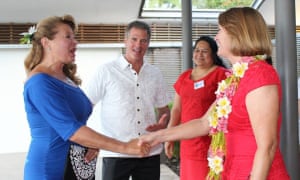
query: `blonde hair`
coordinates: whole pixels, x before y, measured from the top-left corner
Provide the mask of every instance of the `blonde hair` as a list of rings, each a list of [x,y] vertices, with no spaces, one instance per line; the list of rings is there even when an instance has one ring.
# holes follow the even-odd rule
[[[229,35],[232,41],[231,44],[231,51],[234,55],[239,56],[248,56],[261,55],[265,54],[270,58],[272,51],[272,44],[268,33],[268,29],[266,24],[261,14],[256,10],[252,8],[248,7],[236,7],[227,10],[219,15],[219,25],[223,27]]]
[[[37,28],[35,33],[33,34],[32,41],[32,48],[31,48],[29,53],[25,59],[24,64],[25,70],[27,74],[33,70],[37,65],[41,63],[43,57],[44,51],[44,49],[41,43],[41,38],[46,37],[51,40],[53,39],[55,34],[57,33],[55,30],[58,24],[66,24],[71,27],[71,28],[75,34],[77,27],[74,18],[70,15],[65,15],[61,17],[55,16],[53,16],[49,17],[42,20],[37,24]],[[76,64],[72,63],[73,64],[65,64],[63,68],[63,70],[64,74],[78,85],[82,84],[81,83],[81,79],[80,78],[76,76],[77,68]]]

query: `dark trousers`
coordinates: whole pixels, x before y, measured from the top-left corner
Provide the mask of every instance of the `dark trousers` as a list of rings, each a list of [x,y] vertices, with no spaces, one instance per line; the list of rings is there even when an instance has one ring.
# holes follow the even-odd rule
[[[115,158],[105,157],[103,158],[102,169],[102,179],[105,180],[129,180],[130,175],[132,179],[133,180],[159,180],[160,178],[160,155],[156,155],[154,156],[142,158]]]

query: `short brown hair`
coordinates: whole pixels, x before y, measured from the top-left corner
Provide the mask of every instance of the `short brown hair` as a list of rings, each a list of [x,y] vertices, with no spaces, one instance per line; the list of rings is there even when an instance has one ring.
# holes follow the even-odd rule
[[[130,22],[126,28],[125,33],[125,37],[127,37],[131,29],[134,28],[141,29],[146,31],[148,36],[148,40],[150,40],[151,36],[151,30],[150,26],[145,22],[136,20],[131,22]]]
[[[231,47],[231,51],[234,55],[241,56],[248,56],[261,55],[266,54],[267,56],[271,56],[272,50],[272,44],[268,33],[268,29],[264,19],[260,13],[256,10],[252,8],[248,7],[234,7],[236,8],[231,8],[224,12],[219,15],[219,25],[223,27],[229,35],[232,40]]]

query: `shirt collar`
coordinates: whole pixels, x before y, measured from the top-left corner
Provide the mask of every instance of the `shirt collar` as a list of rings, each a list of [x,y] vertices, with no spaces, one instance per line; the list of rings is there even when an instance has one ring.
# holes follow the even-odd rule
[[[121,69],[125,69],[131,66],[131,64],[127,61],[123,55],[120,57],[119,63],[121,68]]]
[[[131,64],[127,61],[123,55],[120,57],[120,59],[119,63],[121,68],[124,69],[129,68],[130,67],[131,69]],[[143,66],[141,67],[148,65],[147,61],[143,60]]]

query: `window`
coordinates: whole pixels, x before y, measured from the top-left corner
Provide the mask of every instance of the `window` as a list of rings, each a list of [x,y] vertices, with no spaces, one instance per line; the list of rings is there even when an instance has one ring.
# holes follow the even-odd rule
[[[249,6],[254,8],[258,8],[264,0],[192,0],[192,15],[193,19],[216,19],[219,13],[231,7],[240,6]],[[181,18],[181,0],[144,0],[141,9],[140,14],[140,18],[145,18],[172,19]]]

